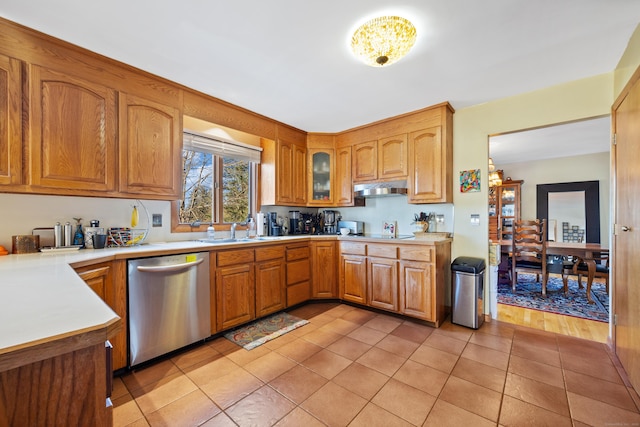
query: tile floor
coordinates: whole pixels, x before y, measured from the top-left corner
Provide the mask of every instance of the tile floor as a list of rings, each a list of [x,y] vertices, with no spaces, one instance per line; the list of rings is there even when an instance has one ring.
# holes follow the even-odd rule
[[[248,352],[222,337],[173,357],[116,379],[113,396],[115,426],[348,426],[587,426],[640,425],[640,398],[628,383],[624,372],[606,345],[494,321],[476,331],[446,322],[437,329],[407,320],[346,305],[344,304],[308,304],[291,313],[310,320],[308,324]]]

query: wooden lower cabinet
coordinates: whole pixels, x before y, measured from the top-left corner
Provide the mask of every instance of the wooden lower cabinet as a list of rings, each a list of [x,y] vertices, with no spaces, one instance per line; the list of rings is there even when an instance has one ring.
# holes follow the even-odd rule
[[[107,371],[109,364],[104,342],[94,344],[8,370],[0,372],[0,426],[7,426],[112,426],[113,408],[107,405],[107,399],[109,395],[107,378],[111,373]],[[75,344],[69,341],[66,345],[70,347]]]
[[[367,261],[368,277],[368,291],[367,304],[372,307],[393,311],[398,311],[398,261],[395,259],[381,258],[369,258]]]
[[[295,305],[310,299],[311,297],[311,269],[309,244],[306,242],[303,244],[288,246],[286,250],[286,261],[287,307]]]
[[[120,332],[110,339],[113,349],[113,371],[126,367],[127,363],[127,318],[126,295],[126,260],[117,260],[110,262],[106,262],[74,268],[76,272],[88,285],[121,319],[121,328]]]
[[[432,263],[414,261],[402,260],[399,262],[400,268],[400,280],[399,284],[400,300],[399,313],[429,321],[435,321],[435,289],[433,279],[435,272],[433,272],[434,266]]]
[[[310,242],[311,252],[312,278],[312,298],[335,298],[338,296],[337,289],[337,245],[335,241]]]
[[[267,261],[256,263],[255,269],[256,273],[255,281],[256,317],[258,318],[284,309],[286,305],[285,280],[285,264],[283,258],[275,260]]]
[[[344,300],[356,303],[363,304],[367,304],[367,260],[365,256],[359,255],[345,254],[340,257],[340,298]]]
[[[224,330],[247,322],[255,318],[254,273],[254,264],[248,264],[216,268],[216,310],[218,330]]]

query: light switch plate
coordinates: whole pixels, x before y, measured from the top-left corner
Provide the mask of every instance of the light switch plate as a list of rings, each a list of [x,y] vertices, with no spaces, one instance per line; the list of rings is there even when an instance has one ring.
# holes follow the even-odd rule
[[[471,225],[474,226],[479,226],[480,224],[480,215],[478,214],[471,214],[470,219]]]
[[[152,227],[162,227],[162,214],[152,214]]]

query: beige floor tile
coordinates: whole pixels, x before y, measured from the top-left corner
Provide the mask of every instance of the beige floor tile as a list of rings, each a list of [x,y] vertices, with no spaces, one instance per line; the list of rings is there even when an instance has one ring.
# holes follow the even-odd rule
[[[234,421],[223,412],[221,412],[200,426],[201,427],[237,427]]]
[[[565,389],[537,381],[508,372],[505,387],[504,394],[552,411],[566,417],[570,417],[569,409]]]
[[[244,366],[249,363],[261,357],[271,353],[271,349],[270,349],[264,345],[262,345],[255,348],[248,350],[241,348],[227,354],[226,357],[233,362],[239,366]]]
[[[540,407],[517,399],[506,395],[504,395],[500,414],[499,425],[506,427],[520,427],[524,426],[539,427],[571,427],[572,423],[571,419]]]
[[[493,421],[498,420],[502,394],[459,378],[451,376],[443,388],[439,398],[475,414]]]
[[[469,341],[471,343],[479,345],[503,352],[508,353],[511,351],[512,339],[488,334],[475,332],[471,337]]]
[[[523,358],[518,356],[512,355],[509,364],[508,371],[515,374],[541,382],[560,388],[565,388],[565,385],[562,371],[559,367],[551,366],[546,364]]]
[[[413,361],[407,360],[399,370],[395,374],[393,378],[426,392],[435,397],[439,395],[447,380],[448,376],[447,374],[435,369]]]
[[[143,387],[149,384],[154,383],[161,379],[181,372],[180,371],[177,366],[169,360],[165,360],[141,369],[137,369],[121,377],[122,380],[127,388],[130,392]]]
[[[509,362],[509,354],[500,351],[477,345],[478,344],[469,343],[465,348],[461,356],[502,370],[506,370]]]
[[[271,352],[247,364],[244,368],[259,379],[266,383],[277,377],[290,369],[296,365],[296,362],[275,352]]]
[[[264,386],[246,397],[226,410],[226,414],[234,420],[239,426],[254,426],[259,427],[263,426],[267,427],[273,425],[296,407],[293,403],[268,386]]]
[[[346,336],[328,346],[327,349],[346,358],[351,360],[355,360],[371,348],[372,346],[359,341]]]
[[[567,391],[596,400],[616,406],[620,408],[632,411],[637,411],[636,405],[625,386],[621,384],[614,383],[596,378],[591,376],[567,370],[565,371],[566,387]]]
[[[432,327],[421,325],[408,321],[406,321],[391,332],[391,335],[397,336],[404,339],[414,342],[418,344],[422,344],[433,332],[434,328]]]
[[[431,347],[457,355],[460,355],[463,351],[467,344],[467,342],[445,335],[436,333],[432,333],[424,342],[424,345],[427,345]]]
[[[315,372],[327,379],[331,379],[334,377],[352,363],[352,361],[344,357],[325,349],[315,354],[304,361],[302,365]]]
[[[294,402],[300,404],[327,382],[327,379],[301,365],[298,365],[283,374],[269,383],[270,386]]]
[[[557,336],[553,334],[531,329],[519,329],[515,331],[513,338],[513,343],[525,344],[538,349],[543,349],[553,351],[558,351]]]
[[[196,390],[147,415],[147,418],[151,426],[185,427],[201,425],[205,422],[221,412],[221,410],[200,390]]]
[[[133,398],[133,397],[127,394],[112,400],[114,406],[113,413],[113,427],[122,427],[127,426],[140,419],[144,419],[144,415]]]
[[[325,425],[316,418],[301,408],[297,407],[278,422],[275,426],[280,427],[322,427]]]
[[[459,359],[458,356],[429,346],[424,345],[417,348],[410,358],[412,360],[450,374]]]
[[[242,347],[227,339],[223,337],[219,337],[209,342],[207,344],[217,351],[223,354],[227,354],[242,348]]]
[[[361,325],[367,322],[376,316],[376,314],[372,312],[365,310],[356,308],[348,312],[341,316],[342,319]]]
[[[410,341],[391,334],[389,334],[374,346],[377,347],[404,358],[408,358],[419,346],[419,344],[413,341]]]
[[[274,350],[297,339],[299,337],[295,335],[290,332],[277,337],[279,339],[273,339],[263,344],[262,346],[267,348],[271,350]]]
[[[429,414],[423,426],[426,427],[459,427],[463,426],[484,427],[495,427],[496,423],[459,407],[451,404],[441,399],[438,399]]]
[[[358,363],[353,363],[333,378],[333,382],[351,391],[368,400],[370,400],[384,385],[389,379],[389,377],[375,370],[362,365]]]
[[[160,380],[156,382],[135,390],[131,393],[143,413],[147,415],[180,398],[198,389],[195,383],[188,378],[185,374],[179,373]]]
[[[202,362],[184,369],[186,374],[194,383],[200,387],[206,386],[217,379],[241,368],[222,354],[214,360],[207,362]]]
[[[349,425],[349,427],[387,427],[391,426],[398,427],[411,427],[413,425],[404,420],[372,403],[368,403],[364,408]]]
[[[388,376],[392,376],[402,365],[406,359],[389,352],[375,347],[373,347],[356,360],[358,363],[376,370]]]
[[[275,351],[280,354],[299,363],[305,360],[322,349],[322,347],[300,338],[299,338],[278,348]]]
[[[299,406],[311,413],[315,417],[324,423],[331,427],[335,427],[346,426],[361,410],[366,405],[367,401],[354,393],[332,382],[329,382],[320,389]]]
[[[616,368],[610,360],[601,360],[599,361],[577,356],[568,356],[565,354],[561,356],[562,368],[565,370],[569,370],[589,375],[593,377],[620,384],[623,384],[622,380]]]
[[[572,416],[576,420],[594,426],[622,425],[626,426],[636,425],[640,425],[640,413],[629,411],[617,407],[570,392],[567,393]]]
[[[129,392],[124,383],[120,377],[114,377],[113,380],[112,391],[111,396],[112,400],[114,400],[120,397],[122,397],[129,394]]]
[[[321,328],[313,331],[307,334],[302,336],[303,339],[324,348],[334,342],[343,337],[343,335],[337,333],[329,330],[324,330]]]
[[[368,321],[364,326],[386,333],[386,334],[391,332],[399,326],[403,321],[397,318],[386,315],[380,314]]]
[[[347,335],[354,330],[361,326],[360,324],[353,322],[340,318],[336,318],[330,322],[320,328],[322,330],[326,330],[337,333],[343,335]]]
[[[220,356],[220,353],[208,345],[202,345],[170,358],[171,360],[179,369],[184,370],[196,364],[212,360],[214,360]]]
[[[348,335],[350,337],[370,345],[374,345],[381,340],[387,335],[386,333],[375,329],[370,328],[366,326],[362,326],[355,330]]]
[[[263,382],[243,369],[238,369],[228,374],[218,378],[212,382],[200,387],[218,406],[224,409],[230,406],[248,395],[262,386]]]
[[[468,328],[453,324],[448,320],[443,322],[439,329],[434,330],[434,333],[440,334],[463,341],[467,342],[470,338],[473,332],[473,331]]]
[[[500,336],[512,339],[514,336],[516,328],[513,325],[492,319],[491,321],[485,321],[481,327],[477,332]]]
[[[397,380],[391,378],[371,401],[373,403],[395,415],[414,425],[421,425],[425,420],[428,414],[436,400],[436,398],[422,391]]]
[[[355,307],[343,304],[336,304],[335,307],[330,308],[326,310],[325,309],[325,313],[334,317],[337,318],[341,317],[354,310],[359,310]]]
[[[457,363],[451,374],[457,377],[473,383],[490,389],[494,391],[502,393],[506,379],[506,371],[483,364],[470,359],[460,358]],[[562,378],[561,373],[560,374],[560,378]]]
[[[561,367],[560,354],[558,350],[551,350],[539,347],[522,340],[513,340],[511,355],[516,355],[516,356],[546,364],[552,366]]]

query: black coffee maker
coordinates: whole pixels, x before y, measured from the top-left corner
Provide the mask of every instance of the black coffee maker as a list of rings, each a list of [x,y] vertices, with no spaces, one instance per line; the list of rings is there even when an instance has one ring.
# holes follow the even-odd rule
[[[289,234],[293,235],[294,234],[302,234],[304,226],[301,215],[300,211],[289,211]]]
[[[268,211],[267,216],[268,236],[278,236],[282,235],[282,228],[278,223],[278,217],[277,212],[269,212]]]

